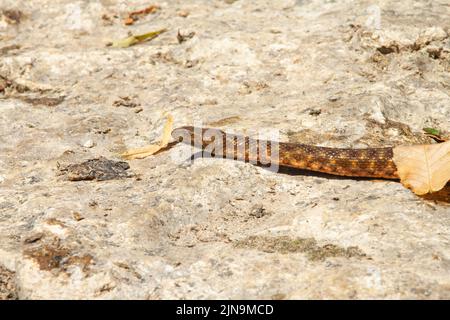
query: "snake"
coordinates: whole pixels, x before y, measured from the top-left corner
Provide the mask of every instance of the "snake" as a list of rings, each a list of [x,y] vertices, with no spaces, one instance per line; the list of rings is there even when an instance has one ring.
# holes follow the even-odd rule
[[[393,147],[359,148],[332,148],[299,143],[279,142],[257,139],[246,136],[237,135],[225,132],[219,129],[189,126],[183,126],[173,130],[171,134],[174,139],[200,149],[204,152],[209,152],[212,157],[226,158],[248,162],[268,164],[266,160],[270,159],[272,165],[293,168],[339,176],[362,178],[378,178],[398,180],[397,168],[393,159]]]

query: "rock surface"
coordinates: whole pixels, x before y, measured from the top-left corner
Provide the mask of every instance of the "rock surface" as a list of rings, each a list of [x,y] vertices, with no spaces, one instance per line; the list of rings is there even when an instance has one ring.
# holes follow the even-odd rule
[[[370,1],[340,1],[312,0],[252,1],[186,0],[159,2],[160,9],[127,26],[122,23],[128,12],[145,8],[149,2],[48,0],[30,1],[2,0],[0,13],[0,299],[121,298],[153,299],[182,298],[236,299],[353,298],[450,298],[450,193],[448,188],[439,195],[419,198],[395,181],[356,180],[293,172],[275,172],[236,161],[217,159],[180,160],[181,145],[143,160],[128,161],[132,178],[101,181],[69,181],[58,175],[58,165],[69,165],[100,157],[116,160],[122,151],[147,144],[159,138],[166,111],[174,116],[176,126],[198,123],[234,131],[279,129],[279,140],[339,147],[380,146],[432,142],[420,132],[424,126],[450,130],[450,9],[448,1],[381,1],[379,8]],[[164,28],[169,30],[151,41],[128,48],[117,49],[105,46],[106,42]]]

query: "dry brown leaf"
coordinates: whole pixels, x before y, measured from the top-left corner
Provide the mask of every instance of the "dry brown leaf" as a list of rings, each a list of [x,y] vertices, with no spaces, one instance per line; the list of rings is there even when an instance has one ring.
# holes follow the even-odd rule
[[[161,140],[159,144],[152,144],[145,147],[133,149],[128,150],[120,155],[124,158],[128,160],[137,159],[142,159],[149,156],[154,154],[163,148],[167,146],[171,137],[171,133],[173,125],[173,118],[171,115],[167,115],[167,120],[163,129],[163,134]]]
[[[402,184],[409,188],[416,194],[421,195],[438,191],[442,189],[450,179],[450,141],[438,144],[409,146],[401,146],[393,148],[394,154],[393,159],[397,167],[398,173]]]
[[[144,9],[135,11],[129,13],[127,18],[124,20],[124,24],[127,25],[132,25],[136,21],[140,18],[138,17],[141,16],[149,14],[154,13],[160,9],[160,6],[156,5],[152,5]]]

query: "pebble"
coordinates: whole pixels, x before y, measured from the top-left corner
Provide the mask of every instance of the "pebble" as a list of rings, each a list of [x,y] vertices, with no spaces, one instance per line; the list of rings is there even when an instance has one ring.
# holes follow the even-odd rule
[[[82,146],[86,148],[91,148],[95,146],[94,142],[91,140],[87,140]]]
[[[182,11],[178,11],[177,15],[181,17],[185,18],[189,16],[189,12],[184,10],[180,10]]]

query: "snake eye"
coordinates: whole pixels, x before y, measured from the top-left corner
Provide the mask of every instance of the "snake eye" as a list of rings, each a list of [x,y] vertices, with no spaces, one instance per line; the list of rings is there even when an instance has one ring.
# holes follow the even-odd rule
[[[174,140],[180,142],[190,143],[191,136],[189,128],[184,127],[180,127],[173,130],[171,134]]]

